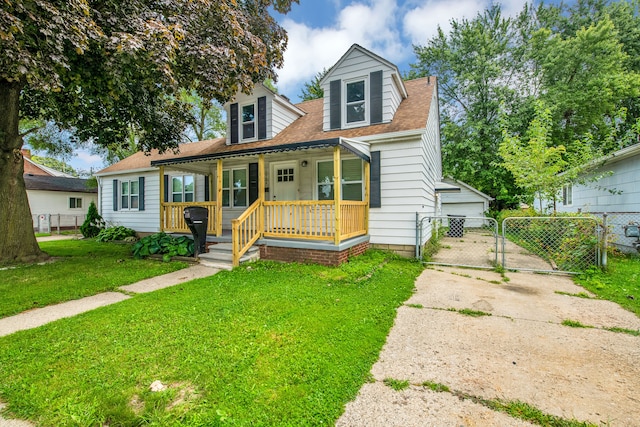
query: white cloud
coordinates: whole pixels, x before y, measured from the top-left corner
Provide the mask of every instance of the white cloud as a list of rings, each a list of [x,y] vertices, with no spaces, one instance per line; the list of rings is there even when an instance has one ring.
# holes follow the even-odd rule
[[[98,155],[92,154],[85,150],[78,150],[74,152],[74,157],[69,161],[70,165],[76,169],[87,171],[93,167],[94,171],[102,168],[104,164],[102,157]]]
[[[299,95],[301,85],[312,78],[316,73],[332,66],[355,42],[393,62],[405,58],[409,51],[402,43],[397,19],[399,18],[397,0],[370,0],[366,2],[355,2],[341,9],[331,27],[314,28],[286,19],[281,23],[289,35],[289,44],[284,56],[285,63],[283,69],[278,71],[278,85],[280,92],[293,98]]]
[[[458,20],[462,18],[472,18],[486,7],[486,2],[483,0],[462,0],[460,1],[428,1],[423,5],[410,10],[404,17],[403,25],[405,34],[412,44],[421,45],[425,45],[427,41],[437,34],[437,29],[439,25],[446,34],[450,29],[452,19]]]
[[[438,0],[427,0],[423,5],[410,9],[404,17],[403,24],[403,31],[405,36],[410,40],[412,44],[425,45],[429,39],[436,35],[438,26],[441,27],[445,34],[451,29],[451,20],[472,19],[491,5],[491,2],[486,0],[458,0],[454,1]],[[516,16],[522,9],[527,0],[506,0],[501,2],[502,13],[505,17],[512,16]]]

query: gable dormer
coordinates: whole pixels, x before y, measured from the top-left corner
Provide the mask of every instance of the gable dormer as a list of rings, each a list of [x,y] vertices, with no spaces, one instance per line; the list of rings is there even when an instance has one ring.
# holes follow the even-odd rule
[[[382,123],[391,122],[398,107],[402,100],[407,97],[406,89],[395,65],[358,45],[354,44],[326,74],[320,83],[324,91],[323,131],[346,129]]]
[[[227,144],[247,143],[271,139],[297,119],[305,114],[304,112],[289,102],[287,98],[275,93],[262,84],[256,86],[252,94],[248,95],[239,92],[234,99],[225,105],[227,116]]]

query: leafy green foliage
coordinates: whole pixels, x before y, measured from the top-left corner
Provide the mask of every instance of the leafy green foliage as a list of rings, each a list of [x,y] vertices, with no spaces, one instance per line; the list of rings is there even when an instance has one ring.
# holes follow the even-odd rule
[[[304,101],[316,99],[320,99],[324,97],[324,91],[321,86],[320,82],[324,77],[328,71],[326,68],[322,71],[317,73],[311,81],[304,83],[299,96]]]
[[[66,173],[73,176],[78,177],[79,175],[77,171],[71,166],[65,162],[51,157],[34,156],[30,157],[34,162],[44,166],[49,167],[55,170]]]
[[[101,242],[118,241],[127,239],[128,237],[132,237],[136,236],[135,230],[122,226],[113,226],[101,230],[96,237],[96,241]]]
[[[219,425],[224,418],[229,425],[280,425],[303,426],[333,425],[366,381],[392,326],[398,307],[410,296],[416,278],[422,270],[420,263],[392,256],[384,252],[370,251],[339,267],[277,263],[260,261],[209,277],[132,298],[117,304],[0,339],[0,390],[10,412],[19,418],[30,419],[44,425],[66,425],[71,420],[83,420],[82,425]],[[149,392],[149,385],[156,380],[170,386],[166,391],[155,393]],[[187,397],[178,402],[182,389]]]
[[[88,209],[87,217],[80,228],[81,233],[85,238],[89,238],[96,237],[105,226],[105,222],[98,212],[95,204],[92,200]]]
[[[194,240],[186,236],[183,236],[175,238],[162,232],[144,237],[132,246],[132,252],[135,258],[143,258],[152,255],[163,255],[163,261],[168,262],[173,256],[193,256],[194,252]]]

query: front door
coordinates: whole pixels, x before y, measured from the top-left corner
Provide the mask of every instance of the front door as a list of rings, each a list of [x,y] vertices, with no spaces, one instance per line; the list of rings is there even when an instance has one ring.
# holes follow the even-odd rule
[[[298,187],[297,162],[293,161],[294,162],[279,162],[271,164],[271,201],[289,201],[298,199]]]
[[[271,188],[270,195],[271,201],[279,202],[294,201],[298,199],[298,170],[296,161],[289,161],[287,162],[277,162],[271,164]],[[274,232],[281,233],[284,235],[293,234],[301,225],[296,223],[296,211],[292,206],[278,203],[268,210],[267,221],[267,228]]]

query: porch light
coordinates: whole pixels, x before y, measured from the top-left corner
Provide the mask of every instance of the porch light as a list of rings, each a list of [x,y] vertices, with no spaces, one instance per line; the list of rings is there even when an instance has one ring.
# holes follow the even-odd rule
[[[306,167],[308,165],[308,161],[304,160],[302,162],[301,160],[301,165],[302,167]]]

